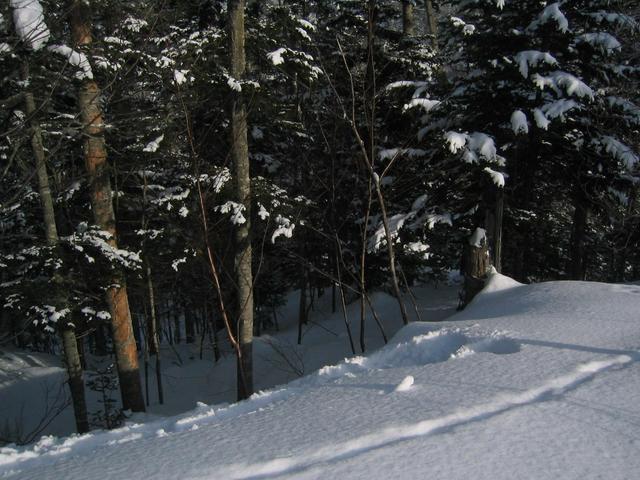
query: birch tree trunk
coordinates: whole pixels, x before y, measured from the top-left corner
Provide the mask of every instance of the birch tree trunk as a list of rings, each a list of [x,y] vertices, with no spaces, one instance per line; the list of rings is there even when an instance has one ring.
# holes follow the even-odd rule
[[[104,126],[100,104],[100,89],[94,78],[84,78],[78,96],[80,114],[83,127],[85,164],[90,186],[91,204],[95,223],[111,235],[108,242],[111,247],[117,248],[116,231],[116,220],[112,200],[112,192],[104,136]],[[110,285],[106,292],[106,299],[110,311],[113,340],[122,399],[123,408],[138,412],[146,410],[140,380],[137,352],[124,274],[120,269],[116,269],[107,283]],[[70,18],[70,27],[76,48],[88,51],[92,44],[89,4],[81,0],[75,0],[71,3]]]
[[[53,200],[50,187],[40,126],[34,117],[36,110],[33,94],[28,90],[24,94],[25,109],[29,120],[31,131],[31,144],[35,159],[39,193],[43,211],[43,218],[47,244],[55,250],[60,257],[59,242]],[[89,431],[89,427],[84,386],[83,371],[73,324],[63,318],[58,326],[58,330],[62,340],[65,364],[67,369],[69,387],[71,394],[77,433],[84,433]],[[59,273],[55,273],[52,279],[58,298],[56,303],[61,306],[67,305],[67,301],[62,280]],[[29,76],[29,68],[27,63],[23,63],[21,70],[22,81],[28,84]]]
[[[236,251],[235,256],[235,277],[237,289],[238,312],[236,329],[239,346],[237,358],[238,386],[237,392],[239,400],[247,398],[253,393],[252,362],[253,318],[253,296],[252,255],[250,234],[251,208],[250,171],[249,167],[246,109],[243,92],[234,90],[231,105],[231,152],[237,201],[244,206],[244,216],[246,221],[235,228]],[[241,80],[246,72],[244,17],[245,0],[228,0],[228,27],[230,66],[230,75],[237,80]]]

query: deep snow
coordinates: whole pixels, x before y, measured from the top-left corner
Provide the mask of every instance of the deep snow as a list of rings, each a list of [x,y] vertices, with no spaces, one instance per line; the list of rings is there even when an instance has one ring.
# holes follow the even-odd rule
[[[640,479],[640,353],[640,286],[573,282],[553,282],[523,286],[497,274],[468,308],[442,323],[414,323],[400,330],[388,346],[366,356],[354,357],[235,405],[218,407],[201,405],[189,413],[145,423],[131,424],[118,430],[64,438],[45,437],[31,447],[0,449],[0,476],[15,478],[61,479],[112,478],[437,478],[450,479],[577,478]]]

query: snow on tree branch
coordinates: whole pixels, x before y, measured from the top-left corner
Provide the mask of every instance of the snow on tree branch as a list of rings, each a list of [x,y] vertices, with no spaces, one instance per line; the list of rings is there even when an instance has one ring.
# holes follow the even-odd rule
[[[50,32],[45,22],[43,8],[38,0],[10,0],[10,4],[13,9],[13,18],[16,31],[20,39],[33,50],[39,50],[47,43],[50,37]]]
[[[93,73],[89,61],[84,53],[78,52],[65,45],[53,45],[48,47],[49,51],[59,54],[66,58],[69,64],[78,68],[80,70],[74,75],[79,79],[93,79]]]

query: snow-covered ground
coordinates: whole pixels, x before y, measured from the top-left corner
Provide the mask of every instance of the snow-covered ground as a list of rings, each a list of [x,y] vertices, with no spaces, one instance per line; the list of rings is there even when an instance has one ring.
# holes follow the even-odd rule
[[[389,345],[367,355],[343,361],[237,404],[217,406],[198,405],[194,410],[177,416],[130,424],[118,430],[61,438],[46,437],[28,447],[0,448],[0,476],[29,479],[147,478],[186,479],[223,478],[315,478],[560,479],[640,479],[640,286],[573,282],[553,282],[524,286],[496,274],[484,292],[465,310],[440,323],[413,323],[399,331]],[[384,316],[395,318],[390,302]]]

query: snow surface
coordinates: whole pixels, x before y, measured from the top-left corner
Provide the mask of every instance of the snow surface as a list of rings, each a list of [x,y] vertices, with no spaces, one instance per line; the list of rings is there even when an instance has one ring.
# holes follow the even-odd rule
[[[250,400],[229,406],[200,406],[186,414],[145,423],[132,423],[118,430],[61,438],[46,437],[30,447],[6,447],[0,450],[0,476],[27,479],[147,478],[174,479],[342,478],[543,479],[632,479],[640,477],[640,436],[637,425],[640,420],[640,330],[638,322],[640,286],[574,282],[551,282],[524,286],[495,272],[483,292],[463,311],[441,323],[415,322],[401,329],[387,346],[365,357],[354,357],[278,388],[254,395]]]

